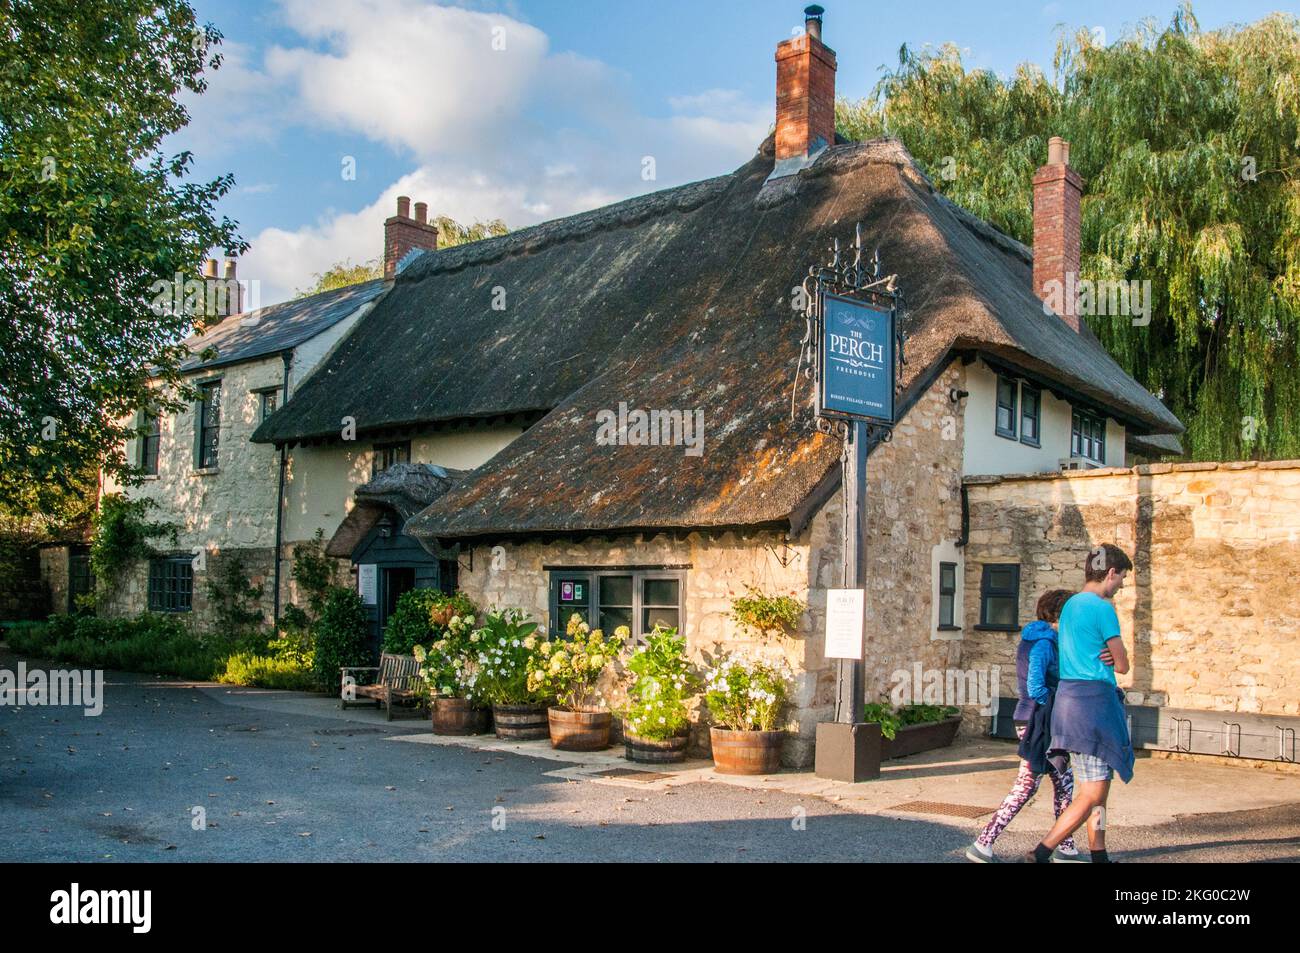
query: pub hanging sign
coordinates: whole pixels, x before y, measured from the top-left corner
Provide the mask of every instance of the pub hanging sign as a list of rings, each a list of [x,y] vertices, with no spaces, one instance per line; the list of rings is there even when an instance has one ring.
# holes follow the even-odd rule
[[[821,296],[821,332],[819,345],[818,416],[866,420],[887,426],[894,425],[894,410],[896,358],[895,313],[893,309],[884,309],[856,299],[826,293]]]

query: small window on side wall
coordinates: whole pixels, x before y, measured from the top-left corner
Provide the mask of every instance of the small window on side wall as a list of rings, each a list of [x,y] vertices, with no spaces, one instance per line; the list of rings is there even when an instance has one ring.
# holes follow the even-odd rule
[[[146,475],[158,475],[160,431],[160,418],[156,412],[146,411],[142,415],[142,432],[139,438],[139,456],[138,463],[142,473]]]
[[[1021,389],[1021,417],[1020,440],[1024,444],[1035,447],[1040,447],[1041,401],[1041,391],[1025,383]]]
[[[996,410],[995,431],[997,435],[1013,440],[1017,438],[1017,381],[1000,375],[997,379]]]
[[[374,445],[372,457],[372,478],[397,463],[410,463],[410,455],[411,445],[410,440],[386,443],[378,443]]]
[[[988,564],[983,567],[981,585],[980,628],[1010,631],[1018,630],[1019,582],[1019,564]]]
[[[941,562],[939,566],[939,605],[938,624],[941,629],[955,629],[955,602],[957,579],[957,563]]]

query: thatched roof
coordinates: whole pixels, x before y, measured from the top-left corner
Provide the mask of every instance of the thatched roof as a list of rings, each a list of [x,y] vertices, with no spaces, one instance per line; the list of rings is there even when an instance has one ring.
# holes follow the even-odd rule
[[[857,221],[906,296],[907,363],[902,383],[919,391],[952,354],[979,352],[1035,376],[1143,432],[1181,431],[1172,413],[1121,370],[1090,333],[1078,334],[1044,310],[1031,289],[1031,257],[1027,249],[939,197],[897,140],[837,145],[802,173],[764,185],[773,163],[770,140],[753,160],[730,175],[673,189],[494,239],[424,255],[400,275],[393,290],[290,402],[260,427],[253,439],[277,443],[336,438],[340,417],[355,416],[359,433],[513,412],[547,411],[543,419],[411,522],[409,530],[422,537],[459,538],[518,533],[564,533],[785,523],[836,466],[840,448],[812,428],[810,386],[804,382],[791,420],[791,388],[805,323],[790,310],[790,293],[835,237],[848,240]],[[597,446],[597,412],[633,408],[704,412],[704,453],[687,457],[681,447]],[[492,310],[496,288],[504,289],[506,310]]]
[[[466,472],[423,463],[398,463],[390,466],[354,491],[356,502],[326,546],[326,555],[348,558],[355,548],[387,513],[395,511],[400,521],[398,531],[404,531],[408,520],[447,492]]]

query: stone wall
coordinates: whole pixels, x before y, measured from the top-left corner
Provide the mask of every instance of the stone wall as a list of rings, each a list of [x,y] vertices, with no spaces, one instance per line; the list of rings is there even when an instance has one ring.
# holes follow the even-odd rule
[[[1045,589],[1082,587],[1084,558],[1091,545],[1113,541],[1131,555],[1136,569],[1114,600],[1133,671],[1120,679],[1132,702],[1215,711],[1300,715],[1300,600],[1295,597],[1295,578],[1300,569],[1300,461],[1164,464],[1060,474],[968,478],[970,537],[966,555],[965,657],[967,665],[1001,665],[1004,693],[1014,696],[1014,654],[1018,635],[978,630],[980,566],[991,561],[1021,564],[1019,623],[1033,619],[1036,599]]]
[[[833,719],[838,663],[824,656],[826,589],[842,587],[843,495],[835,493],[797,537],[787,541],[780,532],[671,535],[600,540],[515,543],[504,546],[504,561],[493,561],[491,545],[474,549],[472,573],[463,557],[459,585],[481,607],[517,607],[548,624],[549,574],[544,567],[687,566],[683,633],[693,660],[700,665],[720,653],[741,651],[751,655],[784,657],[796,674],[785,763],[799,768],[811,765],[817,722]],[[890,690],[893,673],[919,663],[927,668],[944,668],[958,661],[961,644],[937,637],[931,624],[932,550],[945,541],[955,541],[960,532],[961,426],[947,395],[951,387],[961,387],[964,370],[955,362],[902,420],[891,442],[873,452],[868,462],[867,555],[870,577],[864,692],[873,699]],[[732,598],[745,594],[747,584],[771,594],[792,594],[809,607],[789,637],[753,635],[730,618]],[[707,730],[697,726],[692,745],[697,754],[707,752]]]
[[[210,551],[205,554],[206,568],[193,572],[192,611],[181,615],[184,621],[200,630],[213,629],[217,623],[214,608],[208,594],[208,586],[226,561],[237,558],[242,561],[244,574],[252,586],[262,586],[263,592],[257,604],[267,622],[271,621],[273,610],[273,547],[228,549]],[[139,560],[126,567],[110,586],[97,583],[96,614],[107,617],[132,617],[148,609],[148,561]],[[180,551],[175,554],[189,556],[188,552]],[[346,577],[341,577],[340,581],[346,584]]]

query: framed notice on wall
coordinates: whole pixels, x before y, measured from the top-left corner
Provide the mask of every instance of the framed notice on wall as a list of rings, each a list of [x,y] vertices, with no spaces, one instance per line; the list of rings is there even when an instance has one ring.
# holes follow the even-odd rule
[[[861,660],[863,656],[863,624],[865,600],[865,591],[861,589],[829,589],[827,595],[826,636],[825,657],[832,658]]]
[[[364,605],[371,606],[377,605],[377,564],[359,564],[357,573],[358,585],[358,592]]]

